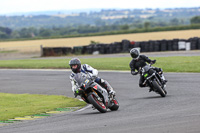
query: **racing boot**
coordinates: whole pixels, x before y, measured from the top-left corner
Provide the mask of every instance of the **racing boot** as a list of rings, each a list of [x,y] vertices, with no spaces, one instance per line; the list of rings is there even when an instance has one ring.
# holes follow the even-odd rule
[[[160,68],[159,70],[161,71],[158,72],[160,76],[163,83],[164,84],[168,83],[167,82],[167,81],[164,76],[163,74],[163,70]]]
[[[163,84],[165,84],[166,86],[167,81],[164,76],[165,75],[161,74],[161,78],[163,82]]]
[[[102,87],[104,87],[106,89],[110,96],[113,95],[111,96],[115,96],[115,92],[111,86],[108,82],[102,79],[101,78],[101,83]]]

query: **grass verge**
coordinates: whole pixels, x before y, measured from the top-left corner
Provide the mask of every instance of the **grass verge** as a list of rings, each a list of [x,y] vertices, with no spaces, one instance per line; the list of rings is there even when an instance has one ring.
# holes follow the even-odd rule
[[[14,53],[19,51],[17,50],[7,50],[5,51],[0,51],[0,55],[2,53]]]
[[[150,59],[157,59],[157,63],[153,66],[157,67],[161,67],[166,72],[200,72],[200,62],[200,56],[177,56],[175,57],[150,57]],[[41,69],[46,68],[44,69],[52,68],[57,69],[61,68],[65,69],[69,68],[69,67],[68,63],[70,59],[30,59],[26,60],[1,60],[0,63],[0,68],[14,68]],[[129,65],[130,60],[131,62],[131,57],[117,57],[115,58],[95,58],[81,59],[82,64],[86,63],[99,70],[130,70]]]
[[[84,102],[79,101],[78,99],[66,97],[64,96],[47,95],[29,94],[14,94],[4,93],[0,93],[0,119],[1,121],[15,118],[16,117],[22,117],[24,116],[38,114],[43,113],[54,110],[57,108],[72,107],[82,107],[86,105],[86,103]]]

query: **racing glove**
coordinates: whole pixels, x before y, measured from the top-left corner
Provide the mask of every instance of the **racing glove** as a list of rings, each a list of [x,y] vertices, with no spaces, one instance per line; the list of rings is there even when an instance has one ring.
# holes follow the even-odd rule
[[[76,97],[84,92],[83,91],[80,87],[79,89],[76,89],[74,93],[75,98]]]
[[[115,93],[115,91],[111,89],[109,92],[109,94],[115,96],[116,91]]]
[[[155,64],[156,62],[156,60],[152,60],[151,63],[151,64]]]

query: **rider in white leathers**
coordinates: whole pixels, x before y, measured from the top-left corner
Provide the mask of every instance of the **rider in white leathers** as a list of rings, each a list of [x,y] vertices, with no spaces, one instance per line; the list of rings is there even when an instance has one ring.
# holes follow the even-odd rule
[[[77,73],[80,73],[84,76],[85,75],[87,75],[95,80],[96,84],[97,83],[107,90],[110,95],[115,95],[115,92],[108,82],[99,77],[97,77],[98,73],[98,71],[87,64],[85,64],[81,65],[81,61],[77,58],[74,58],[69,61],[69,64],[71,68],[72,72],[70,76],[70,78],[72,86],[72,90],[74,93],[75,97],[78,95],[75,93],[79,91],[76,91],[78,89],[79,90],[80,88],[77,82],[74,78]]]

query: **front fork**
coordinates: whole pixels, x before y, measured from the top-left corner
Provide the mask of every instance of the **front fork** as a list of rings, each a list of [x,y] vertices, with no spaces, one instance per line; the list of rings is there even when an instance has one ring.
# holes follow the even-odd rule
[[[164,88],[164,83],[163,85],[162,80],[160,76],[161,75],[156,74],[155,79],[156,77],[157,83],[162,87],[160,88]]]
[[[152,84],[152,80],[153,82],[155,80],[163,89],[163,86],[161,82],[160,78],[158,78],[159,74],[158,76],[156,73],[152,75],[153,76],[148,79],[147,81],[147,78],[145,84],[146,82],[149,86],[150,88],[149,92],[150,91],[154,90],[155,92],[155,90]]]

